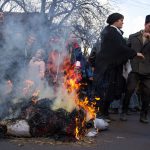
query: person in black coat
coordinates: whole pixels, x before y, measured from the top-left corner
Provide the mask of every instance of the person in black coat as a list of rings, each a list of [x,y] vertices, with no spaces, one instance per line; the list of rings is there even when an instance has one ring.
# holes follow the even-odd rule
[[[100,107],[100,111],[102,116],[105,118],[109,118],[109,115],[108,110],[111,102],[115,99],[119,99],[121,96],[124,88],[125,82],[125,80],[122,74],[123,74],[123,65],[128,61],[126,60],[131,59],[137,56],[143,58],[145,57],[140,53],[138,53],[134,50],[130,48],[126,45],[126,41],[124,39],[122,35],[123,33],[120,29],[122,29],[124,16],[118,13],[114,13],[109,16],[108,16],[107,20],[108,26],[105,27],[101,34],[101,51],[97,54],[95,64],[95,77],[94,79],[95,95],[101,98],[101,101],[99,101],[98,107]]]

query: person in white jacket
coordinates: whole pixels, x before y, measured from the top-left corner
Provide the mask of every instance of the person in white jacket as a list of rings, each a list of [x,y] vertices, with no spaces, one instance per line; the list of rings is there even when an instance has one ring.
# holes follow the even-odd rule
[[[45,51],[42,49],[38,49],[35,54],[31,59],[29,62],[28,72],[27,79],[25,83],[26,85],[24,89],[25,90],[25,94],[27,95],[31,95],[35,92],[39,91],[43,91],[42,90],[44,87],[45,70],[45,67],[46,69],[44,59]]]
[[[29,63],[29,75],[30,73],[31,77],[35,78],[39,78],[40,80],[44,78],[45,74],[45,68],[44,55],[45,53],[43,49],[38,49],[35,54],[35,56],[33,56]],[[36,76],[31,76],[33,75],[34,75]]]

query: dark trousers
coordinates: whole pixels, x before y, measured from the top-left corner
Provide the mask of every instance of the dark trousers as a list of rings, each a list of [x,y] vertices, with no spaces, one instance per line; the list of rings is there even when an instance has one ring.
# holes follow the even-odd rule
[[[102,116],[109,116],[109,110],[110,106],[113,101],[113,100],[118,99],[120,99],[122,95],[121,93],[118,95],[115,94],[117,89],[115,88],[116,84],[110,83],[108,87],[107,88],[103,88],[99,89],[99,96],[101,100],[97,102],[97,105],[100,111]]]
[[[109,116],[109,111],[110,105],[113,101],[114,99],[112,95],[110,94],[112,93],[110,90],[108,94],[107,92],[107,94],[102,105],[101,111],[102,113],[102,115],[107,116]]]
[[[141,111],[146,113],[148,112],[148,108],[150,103],[150,75],[142,75],[138,73],[135,73],[131,72],[128,77],[127,84],[127,86],[125,96],[123,100],[122,107],[122,113],[127,113],[129,104],[130,103],[130,99],[133,93],[136,89],[137,88],[139,88],[140,92],[142,105],[142,109]]]
[[[123,91],[124,93],[125,85],[125,80],[122,75],[122,67],[114,68],[116,69],[112,68],[108,69],[103,76],[103,78],[102,79],[98,81],[97,79],[96,84],[97,82],[96,91],[97,94],[101,99],[98,105],[101,113],[103,114],[101,115],[108,116],[109,114],[109,110],[108,112],[111,103],[112,103],[114,99],[120,99],[122,96]]]

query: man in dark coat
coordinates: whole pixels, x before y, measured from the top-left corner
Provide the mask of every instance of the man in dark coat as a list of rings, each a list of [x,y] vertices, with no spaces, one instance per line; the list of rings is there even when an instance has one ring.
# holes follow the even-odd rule
[[[141,93],[142,109],[140,115],[140,121],[144,123],[148,123],[148,119],[147,117],[148,113],[148,109],[150,102],[150,15],[148,15],[146,16],[145,25],[145,29],[138,32],[129,36],[128,45],[137,52],[141,52],[145,57],[145,59],[141,60],[137,58],[134,58],[131,62],[132,71],[130,73],[128,77],[127,84],[127,88],[124,100],[123,101],[123,105],[121,117],[120,119],[123,121],[125,121],[127,120],[126,115],[128,108],[130,99],[138,84]]]
[[[109,25],[105,27],[101,34],[101,51],[97,54],[96,58],[95,67],[95,77],[94,81],[95,85],[95,90],[96,96],[100,96],[101,100],[100,104],[98,104],[103,117],[107,119],[108,117],[109,119],[108,107],[109,109],[110,104],[114,99],[118,99],[121,97],[123,86],[125,82],[125,81],[122,75],[123,71],[123,64],[129,59],[131,59],[136,56],[143,57],[145,57],[140,53],[138,53],[134,50],[130,48],[126,45],[126,42],[122,36],[123,32],[120,29],[122,28],[124,16],[118,13],[113,13],[107,18],[107,22]]]

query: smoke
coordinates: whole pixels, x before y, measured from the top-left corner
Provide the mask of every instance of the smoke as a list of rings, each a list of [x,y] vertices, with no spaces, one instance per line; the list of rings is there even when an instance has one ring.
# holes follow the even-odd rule
[[[56,96],[55,102],[54,103],[52,107],[52,110],[56,110],[60,108],[62,108],[69,112],[72,112],[76,107],[77,109],[77,105],[75,101],[76,97],[74,96],[76,96],[75,91],[70,93],[70,94],[68,93],[66,89],[62,86],[63,87],[59,87],[58,92]]]
[[[31,21],[31,16],[27,19],[25,19],[25,15],[16,13],[12,14],[7,13],[5,14],[4,15],[4,20],[1,26],[2,39],[1,40],[2,44],[0,48],[1,49],[0,68],[1,73],[0,78],[1,83],[0,84],[0,89],[2,90],[2,94],[4,90],[5,92],[5,85],[6,81],[11,80],[16,89],[17,88],[23,78],[25,78],[25,73],[27,68],[26,68],[28,64],[27,59],[31,59],[31,57],[33,54],[36,50],[37,47],[42,47],[45,39],[47,38],[46,35],[46,31],[43,30],[44,26],[44,19],[38,15],[33,16]],[[38,34],[35,36],[39,37],[35,43],[29,43],[28,39],[31,33],[33,33],[37,30],[38,30],[44,34],[39,36],[38,35]],[[28,46],[28,52],[31,56],[27,55],[26,55],[25,51]],[[39,26],[35,24],[37,24],[38,22]]]
[[[63,108],[70,112],[77,107],[74,100],[75,98],[75,93],[69,94],[67,92],[61,84],[56,93],[55,89],[54,91],[53,84],[51,87],[49,83],[49,79],[41,77],[37,72],[33,69],[33,72],[29,74],[30,62],[35,56],[38,49],[42,49],[46,52],[42,60],[45,64],[45,68],[46,70],[50,51],[56,50],[60,55],[54,62],[57,70],[56,74],[54,78],[55,79],[59,80],[58,72],[61,68],[60,67],[63,62],[64,58],[68,53],[66,50],[66,42],[69,37],[71,33],[72,28],[67,28],[59,29],[54,32],[50,31],[46,17],[41,15],[37,13],[29,14],[9,13],[5,13],[3,22],[0,25],[0,35],[2,35],[0,41],[0,52],[1,50],[0,60],[0,116],[5,112],[6,108],[29,99],[35,91],[39,90],[38,95],[39,99],[46,98],[52,99],[55,98],[53,109]]]

